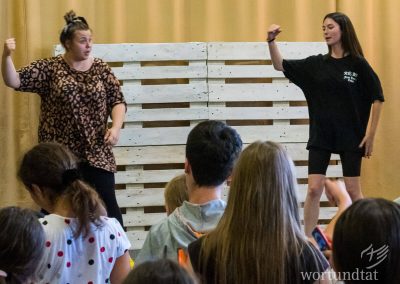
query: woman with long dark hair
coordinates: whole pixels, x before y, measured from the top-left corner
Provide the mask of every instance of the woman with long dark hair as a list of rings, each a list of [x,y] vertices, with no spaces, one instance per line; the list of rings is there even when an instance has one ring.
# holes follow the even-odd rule
[[[319,212],[319,204],[323,189],[327,168],[329,164],[331,153],[336,153],[340,155],[346,188],[352,200],[357,200],[363,197],[361,190],[360,179],[361,161],[363,156],[368,158],[372,155],[374,139],[380,115],[382,103],[384,99],[379,79],[364,57],[362,49],[351,21],[345,14],[336,12],[328,14],[324,17],[322,27],[325,40],[328,46],[328,54],[311,56],[300,60],[286,60],[282,58],[276,43],[276,37],[281,31],[280,26],[274,24],[269,27],[267,37],[268,44],[272,62],[275,69],[283,72],[287,78],[302,89],[306,98],[308,106],[310,123],[309,136],[307,147],[309,151],[308,166],[308,191],[304,206],[305,233],[311,237],[311,233],[317,223]]]

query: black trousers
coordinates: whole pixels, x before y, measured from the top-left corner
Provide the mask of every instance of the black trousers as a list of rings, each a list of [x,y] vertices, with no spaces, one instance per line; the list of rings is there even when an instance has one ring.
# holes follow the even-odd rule
[[[97,192],[104,203],[109,217],[116,218],[120,223],[122,227],[123,225],[122,215],[119,207],[117,203],[115,192],[115,178],[114,173],[98,168],[91,166],[84,162],[81,166],[81,172],[85,181],[89,184],[94,187]]]

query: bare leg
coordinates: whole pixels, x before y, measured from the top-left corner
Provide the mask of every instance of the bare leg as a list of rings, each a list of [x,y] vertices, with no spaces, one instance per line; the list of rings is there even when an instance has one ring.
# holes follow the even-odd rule
[[[304,223],[305,233],[307,237],[312,237],[311,233],[317,224],[319,215],[319,211],[320,201],[324,186],[325,176],[318,174],[312,174],[308,176],[308,189],[306,198],[304,206]]]
[[[328,225],[325,230],[326,236],[331,240],[332,240],[334,228],[337,221],[340,216],[343,212],[347,208],[353,203],[346,189],[345,185],[342,180],[333,181],[329,179],[325,179],[325,192],[328,197],[328,194],[338,208],[337,212]]]
[[[346,188],[346,189],[350,196],[353,202],[363,198],[363,196],[361,190],[360,178],[359,176],[357,177],[344,177],[344,181]]]

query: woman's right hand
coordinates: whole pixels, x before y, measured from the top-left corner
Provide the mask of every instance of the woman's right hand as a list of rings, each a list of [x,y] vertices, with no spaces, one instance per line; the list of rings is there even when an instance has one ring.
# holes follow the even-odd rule
[[[267,41],[272,41],[276,38],[279,33],[281,33],[281,27],[279,25],[273,24],[268,28],[267,35]]]
[[[9,56],[11,55],[14,50],[15,52],[16,47],[16,43],[15,38],[10,38],[5,40],[3,52],[3,56]]]

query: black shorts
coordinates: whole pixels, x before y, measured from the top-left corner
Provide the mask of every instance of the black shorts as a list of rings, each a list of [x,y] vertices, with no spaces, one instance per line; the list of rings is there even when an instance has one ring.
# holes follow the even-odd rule
[[[326,175],[327,167],[328,167],[331,155],[331,152],[323,149],[310,148],[309,151],[308,170],[308,174],[317,174]],[[339,153],[342,165],[343,175],[345,177],[356,177],[360,176],[361,168],[361,161],[363,156],[363,152],[343,152]]]

